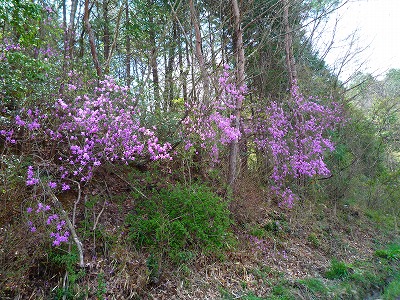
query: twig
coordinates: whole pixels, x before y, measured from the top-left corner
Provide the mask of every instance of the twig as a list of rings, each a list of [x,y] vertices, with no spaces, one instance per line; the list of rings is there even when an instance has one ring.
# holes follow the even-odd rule
[[[99,221],[99,219],[101,215],[104,211],[107,200],[104,200],[103,206],[101,210],[97,216],[92,230],[95,231],[96,228]],[[107,183],[105,182],[107,193],[109,197],[110,197],[108,189]]]
[[[79,264],[82,268],[85,266],[84,261],[83,250],[83,246],[78,237],[76,233],[75,229],[70,220],[67,213],[66,212],[63,208],[61,203],[54,193],[53,193],[49,190],[48,189],[48,193],[52,199],[54,204],[59,210],[61,213],[63,218],[64,218],[74,240],[78,250],[79,254]]]
[[[136,190],[134,191],[136,191],[142,196],[147,199],[149,198],[144,194],[131,183],[123,178],[115,172],[113,172],[114,174],[115,175],[120,179],[124,181],[126,183],[132,188]]]
[[[73,182],[77,184],[78,188],[78,195],[77,199],[74,203],[73,213],[72,220],[72,224],[74,228],[75,226],[75,220],[77,204],[78,204],[81,198],[81,187],[79,182],[72,180]]]

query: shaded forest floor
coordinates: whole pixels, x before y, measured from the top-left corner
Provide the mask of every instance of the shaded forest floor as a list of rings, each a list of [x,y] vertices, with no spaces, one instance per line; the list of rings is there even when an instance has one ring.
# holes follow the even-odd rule
[[[36,234],[28,233],[21,217],[25,201],[22,190],[17,197],[18,201],[3,200],[0,237],[0,299],[249,299],[396,299],[400,294],[400,242],[398,229],[393,219],[378,212],[364,210],[343,200],[334,202],[305,200],[297,203],[293,209],[282,209],[261,187],[250,180],[240,182],[229,207],[233,221],[231,228],[235,242],[219,253],[205,254],[200,250],[188,252],[188,257],[177,263],[168,258],[165,252],[154,256],[154,249],[134,247],[129,239],[125,220],[127,213],[135,210],[136,203],[128,179],[110,178],[97,185],[97,191],[106,186],[107,192],[98,197],[94,188],[92,200],[78,206],[79,234],[84,242],[86,268],[80,269],[77,265],[76,248],[53,248],[43,239],[39,242]],[[76,196],[73,192],[61,198],[65,207],[71,207]],[[139,193],[144,193],[150,187],[143,187]]]

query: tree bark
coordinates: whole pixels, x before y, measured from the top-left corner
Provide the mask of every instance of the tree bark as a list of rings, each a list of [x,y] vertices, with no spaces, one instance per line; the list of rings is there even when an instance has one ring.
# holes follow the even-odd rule
[[[201,75],[202,80],[204,85],[203,90],[203,103],[205,104],[209,103],[210,99],[209,98],[209,85],[210,87],[209,78],[206,70],[204,58],[202,50],[202,41],[199,23],[198,22],[197,13],[194,5],[193,0],[189,0],[189,4],[190,8],[191,18],[195,33],[195,38],[196,42],[195,47],[195,54],[199,64]]]
[[[289,79],[289,85],[292,86],[292,85],[296,80],[297,82],[297,73],[294,55],[293,52],[292,32],[290,27],[289,18],[289,0],[282,0],[283,2],[283,18],[285,30],[285,45],[286,63],[288,71]]]
[[[78,0],[72,0],[71,3],[71,10],[69,19],[68,34],[68,44],[69,58],[71,59],[73,56],[73,52],[75,41],[75,17],[78,4]]]
[[[108,74],[109,72],[109,68],[110,64],[114,51],[116,47],[118,37],[119,33],[120,22],[122,14],[124,10],[124,6],[122,4],[121,6],[118,13],[117,18],[114,35],[113,38],[113,42],[111,46],[112,47],[108,49],[108,55],[109,56],[105,57],[104,73]]]
[[[110,37],[109,20],[108,11],[109,13],[108,3],[109,5],[108,0],[103,0],[102,4],[103,16],[104,27],[103,30],[103,50],[104,60],[107,60],[110,54]]]
[[[232,7],[234,22],[234,35],[236,36],[235,47],[236,68],[237,72],[236,84],[238,87],[245,84],[245,59],[243,43],[243,38],[241,26],[241,22],[240,11],[239,6],[237,0],[232,0]],[[237,175],[237,169],[239,149],[239,141],[233,141],[230,145],[229,161],[228,180],[228,184],[233,190]],[[235,112],[235,128],[240,131],[240,122],[242,106],[242,102],[241,99],[237,99],[236,103]]]
[[[165,103],[167,108],[170,109],[172,106],[172,101],[174,98],[174,93],[173,72],[175,56],[175,51],[177,36],[177,22],[174,18],[173,22],[172,31],[172,36],[169,47],[168,52],[168,61],[167,63],[165,79],[166,79],[165,86]]]
[[[157,53],[156,34],[154,28],[154,19],[152,14],[150,11],[149,18],[149,27],[150,25],[149,33],[150,45],[151,49],[150,56],[150,65],[152,72],[153,85],[155,108],[156,113],[159,113],[161,108],[160,101],[160,95],[159,78],[157,62]],[[149,0],[149,2],[148,2],[151,8],[154,4],[154,0]]]
[[[180,74],[180,78],[182,85],[182,93],[185,104],[186,103],[188,99],[187,90],[187,81],[186,83],[187,77],[187,71],[184,70],[183,55],[182,43],[181,36],[181,30],[178,26],[178,34],[177,32],[178,40],[178,58]]]
[[[131,61],[130,57],[131,51],[131,44],[129,32],[128,30],[130,25],[129,6],[129,0],[126,0],[125,4],[126,14],[126,32],[127,30],[126,37],[126,84],[129,88],[131,84]]]
[[[85,0],[84,13],[84,21],[88,35],[92,57],[96,70],[97,76],[100,78],[102,75],[102,73],[98,59],[94,37],[89,20],[89,0]]]

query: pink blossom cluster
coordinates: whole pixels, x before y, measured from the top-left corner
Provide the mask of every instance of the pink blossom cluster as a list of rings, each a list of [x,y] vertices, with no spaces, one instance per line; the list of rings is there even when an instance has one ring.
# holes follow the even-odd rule
[[[211,102],[207,105],[196,105],[192,106],[186,104],[187,109],[190,109],[190,113],[183,121],[184,129],[182,133],[185,143],[184,147],[185,151],[199,147],[207,151],[213,164],[219,162],[219,154],[222,147],[227,145],[234,141],[238,141],[241,136],[240,130],[234,126],[236,118],[234,111],[238,103],[242,102],[247,91],[246,86],[236,87],[230,80],[229,66],[225,64],[224,70],[219,80],[220,85],[222,89],[221,93],[217,100]]]
[[[5,142],[7,143],[14,144],[16,143],[16,141],[13,135],[14,135],[14,129],[12,128],[8,130],[3,129],[1,130],[0,131],[0,136],[3,136],[5,138]]]
[[[112,78],[108,77],[94,89],[93,95],[79,93],[81,88],[79,84],[75,84],[71,81],[68,85],[68,93],[56,99],[54,105],[46,110],[34,109],[26,109],[16,116],[14,122],[14,128],[10,131],[0,132],[10,144],[16,140],[23,142],[31,141],[34,153],[47,162],[46,172],[51,172],[51,177],[55,179],[47,183],[50,188],[59,188],[67,191],[70,187],[68,183],[71,179],[82,182],[87,182],[92,178],[95,171],[105,162],[122,162],[127,163],[134,160],[140,156],[153,160],[172,159],[169,153],[171,147],[169,143],[160,143],[153,129],[149,129],[140,125],[140,115],[134,105],[134,100],[130,98],[127,92],[127,88],[117,85]],[[34,185],[39,182],[38,176],[34,177],[35,167],[30,165],[27,172],[27,185]],[[39,174],[39,168],[35,169]]]
[[[294,82],[291,92],[291,96],[286,107],[273,101],[263,112],[259,113],[254,126],[255,137],[254,141],[257,147],[262,150],[267,150],[271,158],[273,165],[273,169],[271,177],[274,183],[274,190],[284,201],[281,203],[291,207],[297,196],[285,185],[290,178],[313,177],[318,175],[325,176],[331,174],[324,161],[324,153],[327,151],[334,151],[334,146],[330,138],[326,136],[328,131],[333,129],[339,124],[343,123],[341,111],[337,103],[333,102],[329,107],[318,103],[319,99],[313,97],[305,98],[301,93],[297,84]]]
[[[2,44],[1,42],[0,45],[0,61],[7,61],[7,53],[13,51],[21,51],[22,49],[20,44],[19,43],[15,43],[8,39],[4,39]]]
[[[46,225],[53,231],[50,233],[50,237],[53,241],[52,244],[54,246],[58,246],[62,243],[67,243],[70,235],[70,232],[65,228],[66,222],[59,217],[58,214],[52,214],[50,205],[45,205],[39,201],[36,211],[31,207],[27,207],[27,213],[33,217],[36,213],[36,219],[39,219],[39,215],[44,214],[45,219],[47,216]],[[28,220],[28,225],[31,232],[36,232],[37,229],[32,220]]]

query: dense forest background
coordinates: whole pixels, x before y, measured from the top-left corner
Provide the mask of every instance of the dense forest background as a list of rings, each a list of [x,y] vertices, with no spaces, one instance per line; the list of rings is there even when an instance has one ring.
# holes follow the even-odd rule
[[[350,44],[345,56],[329,67],[323,60],[333,45],[329,43],[325,49],[316,49],[314,43],[331,13],[347,1],[329,0],[178,1],[159,0],[2,0],[0,7],[0,299],[375,299],[379,296],[389,300],[400,296],[400,246],[398,222],[400,214],[399,124],[400,70],[392,69],[383,77],[357,73],[344,80],[339,78],[346,65],[357,53]]]

